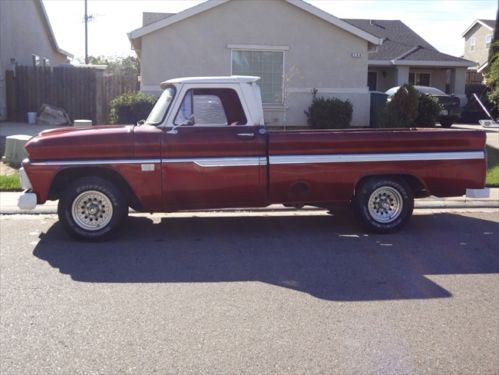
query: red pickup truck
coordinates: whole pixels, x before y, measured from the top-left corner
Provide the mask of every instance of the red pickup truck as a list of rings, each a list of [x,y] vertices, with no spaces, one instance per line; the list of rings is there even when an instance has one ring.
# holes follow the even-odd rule
[[[60,221],[70,234],[81,239],[94,240],[108,237],[115,232],[127,215],[129,206],[138,212],[169,212],[181,210],[239,207],[263,207],[274,203],[298,207],[308,205],[328,208],[339,203],[350,204],[368,231],[389,232],[401,228],[411,216],[415,198],[431,195],[444,197],[464,195],[466,188],[483,188],[486,170],[485,134],[480,131],[436,129],[378,129],[270,131],[265,128],[258,78],[237,76],[174,79],[161,84],[164,91],[144,124],[132,126],[97,126],[85,129],[65,128],[43,131],[25,145],[30,159],[24,160],[20,175],[24,191],[19,200],[19,208],[29,209],[48,200],[59,200],[58,213]]]

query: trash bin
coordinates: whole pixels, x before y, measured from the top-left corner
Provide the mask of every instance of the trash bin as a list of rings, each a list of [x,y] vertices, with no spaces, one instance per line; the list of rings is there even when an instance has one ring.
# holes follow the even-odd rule
[[[81,128],[92,127],[93,123],[92,124],[92,120],[82,119],[78,119],[74,120],[73,124],[75,128]]]
[[[13,165],[20,165],[23,159],[29,157],[24,147],[28,140],[33,137],[29,135],[12,135],[6,137],[5,151],[5,155],[2,157],[2,161],[6,164]]]
[[[36,124],[36,119],[37,113],[35,112],[28,112],[27,115],[28,123],[32,125]]]
[[[381,115],[383,110],[386,105],[388,96],[386,93],[378,91],[370,91],[370,118],[369,127],[376,128],[380,126]]]

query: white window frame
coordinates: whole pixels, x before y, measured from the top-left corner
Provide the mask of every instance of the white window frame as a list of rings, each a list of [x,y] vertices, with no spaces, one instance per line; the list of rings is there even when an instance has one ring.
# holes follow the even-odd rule
[[[230,67],[231,75],[234,75],[233,70],[233,53],[236,51],[268,52],[275,52],[282,53],[282,66],[283,64],[282,78],[281,97],[282,99],[280,103],[263,103],[262,101],[263,108],[281,108],[284,106],[285,96],[286,62],[286,52],[290,50],[288,46],[276,46],[254,45],[238,45],[230,44],[226,46],[231,50],[230,59]]]
[[[489,34],[485,36],[485,43],[487,48],[489,48],[491,46],[492,42],[492,34]]]
[[[476,42],[476,38],[474,36],[470,38],[469,49],[470,51],[474,51],[475,49]]]

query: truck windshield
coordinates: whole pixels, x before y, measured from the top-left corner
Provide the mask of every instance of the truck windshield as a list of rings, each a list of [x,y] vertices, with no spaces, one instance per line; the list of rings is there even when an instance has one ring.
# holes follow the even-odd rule
[[[148,125],[158,125],[162,123],[169,107],[175,94],[175,88],[171,87],[167,87],[162,94],[156,103],[149,115],[145,123]]]

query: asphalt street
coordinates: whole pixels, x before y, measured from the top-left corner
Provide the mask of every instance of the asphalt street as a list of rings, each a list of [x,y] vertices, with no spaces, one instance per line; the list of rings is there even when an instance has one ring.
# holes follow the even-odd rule
[[[131,217],[119,238],[109,242],[91,244],[71,241],[62,230],[55,215],[0,215],[0,321],[0,374],[155,374],[178,373],[235,374],[239,373],[340,374],[499,374],[499,215],[498,209],[479,212],[457,212],[417,211],[408,226],[399,234],[375,235],[363,233],[348,214],[327,215],[323,213],[199,213]]]

